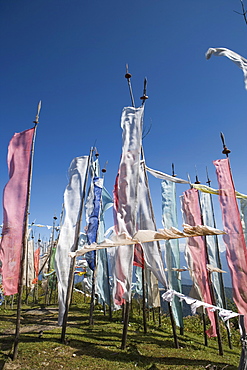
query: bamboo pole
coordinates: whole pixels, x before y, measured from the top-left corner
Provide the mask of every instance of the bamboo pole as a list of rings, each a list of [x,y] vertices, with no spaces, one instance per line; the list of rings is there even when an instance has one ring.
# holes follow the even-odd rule
[[[146,289],[145,272],[145,265],[143,253],[143,249],[142,251],[143,266],[142,269],[142,281],[143,299],[143,326],[144,334],[148,333],[147,332],[147,328],[146,311]]]
[[[92,276],[92,289],[91,296],[90,307],[89,324],[91,326],[93,326],[94,322],[93,317],[94,308],[95,304],[94,305],[95,295],[96,287],[97,269],[97,253],[96,251],[94,258],[94,268]]]
[[[37,125],[38,123],[41,106],[41,100],[38,105],[36,117],[34,122],[34,132],[31,151],[30,156],[30,160],[29,177],[27,186],[27,193],[26,208],[24,218],[23,230],[22,243],[22,255],[20,267],[19,283],[18,290],[17,312],[15,333],[13,353],[13,360],[17,359],[20,331],[21,307],[22,299],[23,279],[24,267],[24,263],[26,256],[26,250],[28,230],[28,219],[30,203],[31,192],[32,172],[33,164],[34,150],[34,146],[36,134]]]
[[[125,77],[127,80],[129,89],[130,95],[132,106],[133,107],[135,107],[135,105],[133,93],[130,79],[132,76],[128,71],[128,64],[126,64],[126,72]]]

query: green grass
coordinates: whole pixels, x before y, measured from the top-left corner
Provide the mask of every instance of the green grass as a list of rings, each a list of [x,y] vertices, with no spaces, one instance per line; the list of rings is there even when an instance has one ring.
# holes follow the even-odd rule
[[[62,344],[60,340],[61,334],[61,327],[56,326],[57,318],[56,306],[49,306],[41,310],[39,305],[27,306],[23,305],[22,314],[20,339],[17,360],[11,361],[11,354],[14,336],[16,307],[12,309],[0,305],[0,369],[19,369],[23,370],[54,369],[72,370],[85,368],[90,369],[107,369],[111,370],[130,369],[218,369],[236,370],[239,364],[241,349],[239,331],[232,327],[232,341],[233,349],[229,350],[225,328],[221,324],[221,330],[223,341],[224,356],[219,356],[217,338],[208,338],[208,346],[204,347],[204,339],[202,331],[202,322],[198,315],[184,319],[184,335],[178,334],[179,349],[174,348],[174,341],[169,317],[165,315],[162,318],[162,326],[158,328],[158,322],[148,321],[148,334],[143,334],[142,320],[138,313],[138,309],[134,307],[130,317],[130,325],[128,330],[127,349],[120,350],[122,333],[121,311],[114,312],[112,322],[102,311],[102,307],[97,305],[94,314],[94,327],[88,325],[89,303],[82,303],[82,296],[75,293],[69,314],[68,324],[66,332],[66,344]],[[42,329],[44,334],[39,334]]]

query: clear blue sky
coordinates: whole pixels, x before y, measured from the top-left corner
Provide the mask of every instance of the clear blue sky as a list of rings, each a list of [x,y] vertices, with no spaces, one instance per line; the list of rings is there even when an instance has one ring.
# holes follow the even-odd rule
[[[171,174],[171,163],[175,163],[175,171],[179,177],[187,178],[187,172],[194,181],[196,165],[200,181],[206,183],[205,168],[208,168],[213,187],[218,187],[212,160],[223,158],[220,131],[224,132],[227,144],[232,151],[230,156],[232,169],[237,190],[247,194],[246,152],[247,122],[247,92],[244,88],[243,72],[225,57],[212,57],[208,62],[205,58],[205,53],[209,47],[226,47],[247,58],[247,27],[242,16],[233,11],[241,12],[240,0],[209,0],[205,1],[187,0],[134,0],[130,1],[74,0],[2,0],[0,4],[1,91],[0,110],[1,129],[0,142],[0,192],[8,180],[6,160],[8,143],[14,133],[30,128],[35,117],[38,101],[42,99],[42,108],[36,137],[30,219],[42,224],[51,224],[54,213],[60,214],[64,190],[67,184],[67,170],[73,157],[87,154],[96,141],[102,168],[108,160],[105,182],[108,190],[112,192],[121,152],[121,136],[120,119],[122,108],[131,104],[125,77],[125,63],[129,64],[136,104],[140,105],[144,76],[148,79],[148,99],[145,109],[145,127],[153,126],[143,142],[147,165]],[[161,227],[160,180],[149,179],[158,227]],[[178,185],[178,194],[189,187]]]

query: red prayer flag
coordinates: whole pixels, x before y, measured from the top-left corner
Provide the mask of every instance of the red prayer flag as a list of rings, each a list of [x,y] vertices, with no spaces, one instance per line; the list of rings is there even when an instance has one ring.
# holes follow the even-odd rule
[[[28,187],[30,172],[31,152],[34,132],[34,128],[22,132],[14,134],[9,144],[7,161],[9,174],[9,180],[5,187],[3,195],[3,222],[2,239],[0,247],[0,258],[2,262],[2,282],[5,295],[17,294],[20,274],[20,264],[22,252],[22,243],[24,227],[24,219],[27,205]]]
[[[143,268],[144,268],[144,257],[142,247],[139,243],[137,244],[135,244],[134,250],[134,254],[133,265],[136,266]]]
[[[38,247],[34,253],[34,267],[35,277],[32,282],[32,284],[36,284],[38,282],[39,268],[39,261],[40,251],[40,247]]]
[[[226,248],[226,256],[232,280],[233,294],[233,298],[240,314],[245,315],[245,325],[247,328],[247,319],[246,315],[247,309],[247,251],[237,202],[235,194],[235,189],[229,163],[229,158],[225,159],[217,160],[213,162],[215,166],[219,185],[219,199],[222,212],[222,216],[225,234],[223,238]]]
[[[205,243],[202,236],[198,236],[196,237],[191,237],[187,238],[187,243],[185,253],[188,265],[191,270],[192,279],[194,283],[198,290],[202,300],[208,304],[212,305],[212,300],[210,292],[209,282],[208,277],[208,272],[206,267],[207,263],[207,259]],[[202,224],[200,207],[199,205],[198,190],[192,188],[188,190],[183,193],[183,198],[182,207],[183,209],[185,222],[191,226],[200,225]],[[211,326],[207,333],[208,336],[213,337],[217,336],[216,329],[214,313],[207,309],[207,311],[211,324]]]

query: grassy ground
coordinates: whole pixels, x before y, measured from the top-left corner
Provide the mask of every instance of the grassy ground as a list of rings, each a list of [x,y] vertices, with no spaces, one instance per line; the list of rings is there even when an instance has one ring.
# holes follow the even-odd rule
[[[66,345],[60,342],[61,328],[56,325],[57,319],[57,310],[56,306],[41,307],[37,305],[22,307],[20,340],[18,350],[18,358],[14,361],[10,360],[14,336],[16,314],[15,305],[13,308],[0,306],[0,369],[11,370],[19,369],[23,370],[56,369],[72,370],[85,368],[90,369],[107,369],[111,370],[130,369],[198,369],[220,370],[221,369],[234,370],[238,368],[241,350],[239,333],[237,329],[232,328],[232,341],[233,349],[229,349],[225,330],[223,324],[221,329],[223,340],[224,355],[219,357],[217,339],[213,338],[208,340],[208,346],[204,347],[204,340],[202,332],[202,324],[199,316],[187,317],[184,321],[184,336],[180,336],[178,331],[179,350],[175,348],[169,316],[162,316],[162,326],[158,328],[158,317],[155,324],[153,320],[148,321],[148,334],[143,334],[142,321],[136,308],[131,314],[126,350],[121,350],[122,324],[120,311],[113,313],[113,320],[109,321],[108,316],[104,316],[101,306],[96,306],[94,314],[94,326],[88,326],[89,303],[81,303],[82,296],[74,294],[73,302],[71,306],[66,334]]]

